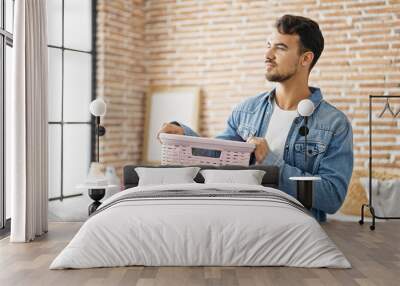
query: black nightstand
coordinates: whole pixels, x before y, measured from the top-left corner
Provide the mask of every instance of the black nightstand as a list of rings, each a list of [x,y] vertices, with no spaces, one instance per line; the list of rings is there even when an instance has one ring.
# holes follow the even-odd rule
[[[94,212],[97,210],[97,209],[101,204],[100,200],[105,196],[106,190],[107,189],[104,188],[100,189],[89,189],[88,192],[90,198],[95,201],[88,207],[88,212],[89,216]]]
[[[297,200],[301,202],[304,206],[305,207],[310,210],[312,208],[313,204],[313,182],[321,180],[321,178],[320,177],[312,176],[301,176],[297,177],[290,177],[289,179],[297,182]]]
[[[88,193],[90,198],[95,201],[93,203],[89,205],[88,210],[89,217],[93,212],[95,212],[97,209],[101,204],[100,200],[104,198],[106,191],[108,188],[117,187],[119,186],[114,185],[105,185],[99,186],[83,184],[82,185],[78,185],[77,188],[82,189],[88,189]]]

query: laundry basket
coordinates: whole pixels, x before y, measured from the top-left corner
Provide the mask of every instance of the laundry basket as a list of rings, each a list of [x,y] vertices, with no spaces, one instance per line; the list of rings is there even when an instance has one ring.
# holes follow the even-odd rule
[[[161,154],[161,165],[213,165],[217,166],[226,165],[234,165],[247,166],[249,165],[250,155],[255,149],[255,144],[227,140],[206,138],[180,135],[161,133],[159,137],[162,143]],[[212,154],[204,154],[206,150],[211,151]],[[207,155],[215,155],[212,157]]]

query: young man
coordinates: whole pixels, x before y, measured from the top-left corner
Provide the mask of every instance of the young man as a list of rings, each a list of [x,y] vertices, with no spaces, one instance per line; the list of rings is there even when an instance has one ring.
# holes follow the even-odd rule
[[[296,198],[296,182],[289,180],[291,176],[312,175],[321,177],[321,181],[314,181],[313,214],[320,221],[326,221],[326,213],[335,213],[340,207],[346,195],[348,184],[352,174],[353,164],[352,127],[347,118],[342,112],[323,100],[320,89],[307,86],[310,72],[323,51],[324,39],[317,23],[305,17],[286,15],[276,21],[276,30],[268,43],[265,57],[266,69],[265,73],[267,80],[277,83],[276,88],[271,91],[248,99],[235,107],[227,122],[227,127],[217,138],[240,141],[247,141],[256,145],[255,153],[255,159],[258,164],[275,165],[280,166],[280,189]],[[315,105],[315,110],[308,120],[307,150],[305,150],[304,138],[299,131],[304,119],[297,114],[297,106],[300,101],[307,98]],[[198,136],[190,128],[175,122],[164,124],[159,132],[182,134],[193,136]],[[305,163],[304,152],[307,152],[307,166]]]

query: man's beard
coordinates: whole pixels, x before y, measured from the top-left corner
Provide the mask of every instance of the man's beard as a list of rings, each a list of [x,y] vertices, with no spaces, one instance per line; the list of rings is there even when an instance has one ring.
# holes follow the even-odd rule
[[[273,82],[283,82],[291,78],[297,72],[297,68],[295,68],[295,70],[291,72],[289,72],[285,74],[280,74],[278,73],[274,74],[270,74],[266,73],[265,76],[268,81]]]

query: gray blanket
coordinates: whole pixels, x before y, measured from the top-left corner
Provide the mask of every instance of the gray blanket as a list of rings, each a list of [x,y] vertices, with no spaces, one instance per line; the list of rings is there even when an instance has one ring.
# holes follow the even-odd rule
[[[243,199],[250,200],[252,199],[268,201],[289,205],[306,214],[310,214],[308,210],[304,206],[297,202],[272,192],[256,190],[244,190],[234,191],[220,190],[213,188],[208,189],[198,190],[174,190],[152,191],[145,191],[131,192],[121,196],[116,199],[101,206],[97,211],[93,212],[91,216],[95,215],[106,210],[111,207],[127,201],[135,201],[159,199],[189,200],[192,199],[204,199],[208,200],[213,199],[220,199],[229,198],[230,200],[235,199],[239,200]]]

